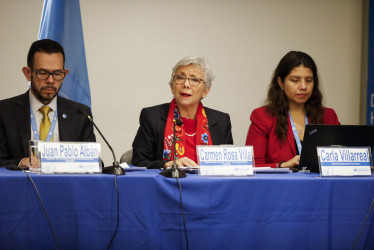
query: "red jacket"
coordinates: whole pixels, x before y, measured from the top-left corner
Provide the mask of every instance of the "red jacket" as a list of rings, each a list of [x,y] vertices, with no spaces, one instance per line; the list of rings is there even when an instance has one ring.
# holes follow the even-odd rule
[[[268,166],[275,168],[277,163],[281,161],[288,161],[296,155],[296,150],[295,141],[289,117],[288,120],[288,124],[287,139],[283,141],[279,140],[275,132],[276,122],[277,124],[277,118],[266,112],[266,107],[261,107],[254,110],[253,111],[250,118],[251,122],[248,132],[246,141],[246,145],[253,145],[255,161],[255,167]],[[324,108],[323,124],[328,124],[339,125],[340,123],[334,110],[329,108]]]

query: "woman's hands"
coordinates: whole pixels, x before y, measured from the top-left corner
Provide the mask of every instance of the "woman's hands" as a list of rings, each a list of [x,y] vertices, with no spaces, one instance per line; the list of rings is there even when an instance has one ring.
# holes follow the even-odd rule
[[[194,167],[198,167],[197,163],[187,157],[184,157],[176,160],[176,165],[179,167],[190,167],[188,166]],[[167,161],[169,162],[165,163],[164,168],[172,167],[174,161]]]
[[[279,167],[282,168],[297,168],[299,164],[300,160],[300,155],[296,155],[296,156],[285,162],[281,163]]]

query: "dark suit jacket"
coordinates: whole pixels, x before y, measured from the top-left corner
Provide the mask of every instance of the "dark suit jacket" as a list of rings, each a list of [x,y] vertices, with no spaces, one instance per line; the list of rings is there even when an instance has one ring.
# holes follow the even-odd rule
[[[267,113],[265,107],[261,107],[253,110],[250,119],[252,123],[249,128],[246,141],[246,145],[253,145],[255,161],[255,166],[267,166],[276,167],[276,164],[281,161],[288,161],[296,155],[296,146],[289,117],[288,120],[288,124],[287,139],[284,141],[280,141],[275,133],[275,129],[277,122],[277,118]],[[340,124],[334,109],[324,108],[323,124],[332,124],[336,125]]]
[[[140,116],[140,126],[133,142],[133,150],[132,165],[139,166],[144,166],[148,168],[163,168],[166,161],[163,161],[164,138],[164,134],[170,103],[167,103],[156,106],[142,109]],[[231,130],[231,124],[229,115],[225,113],[204,107],[207,116],[209,127],[209,132],[210,132],[213,145],[228,144],[233,144],[233,140]]]
[[[9,165],[15,165],[19,163],[21,159],[29,156],[28,147],[28,142],[31,137],[30,104],[29,99],[29,92],[12,98],[0,101],[0,166]],[[71,141],[92,142],[96,141],[92,125],[86,116],[77,112],[78,108],[90,114],[91,114],[90,108],[84,105],[58,96],[57,98],[58,120],[60,141]]]

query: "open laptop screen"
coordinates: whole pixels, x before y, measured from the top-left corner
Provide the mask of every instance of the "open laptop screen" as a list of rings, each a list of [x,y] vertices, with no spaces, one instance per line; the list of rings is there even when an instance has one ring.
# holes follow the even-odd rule
[[[371,152],[373,152],[374,140],[374,126],[367,125],[325,125],[307,124],[305,130],[302,151],[300,158],[299,170],[305,167],[312,172],[316,172],[319,173],[319,166],[316,146],[344,146],[348,147],[352,146],[369,147],[371,148]]]

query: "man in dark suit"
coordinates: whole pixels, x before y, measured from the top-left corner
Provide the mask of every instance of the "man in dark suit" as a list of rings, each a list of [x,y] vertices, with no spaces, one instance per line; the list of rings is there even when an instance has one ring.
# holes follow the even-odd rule
[[[28,140],[64,141],[71,141],[92,142],[96,141],[92,125],[85,114],[84,116],[79,110],[81,110],[91,115],[90,108],[82,104],[57,96],[63,81],[69,70],[64,68],[65,58],[64,50],[60,44],[54,41],[47,39],[35,41],[31,46],[27,58],[27,67],[23,67],[22,70],[26,78],[31,84],[30,89],[24,94],[8,99],[0,101],[0,166],[11,165],[18,165],[22,167],[28,167],[29,163]]]

